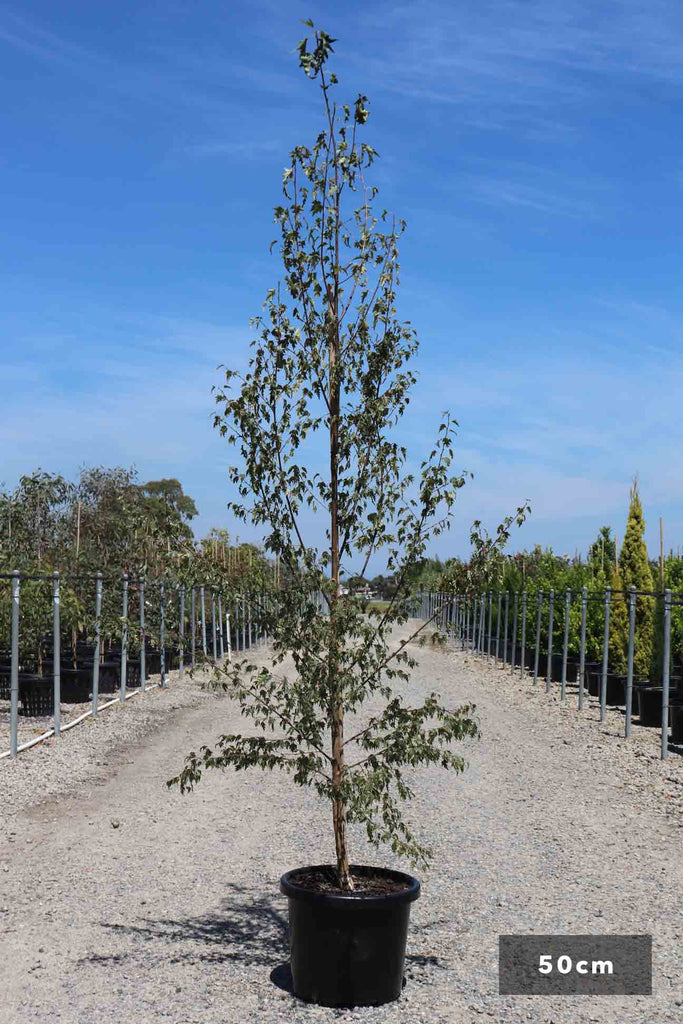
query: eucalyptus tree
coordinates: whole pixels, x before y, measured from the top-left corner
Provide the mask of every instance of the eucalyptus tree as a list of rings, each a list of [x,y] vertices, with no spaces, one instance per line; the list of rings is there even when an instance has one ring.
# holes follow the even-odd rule
[[[241,456],[229,472],[237,497],[228,505],[236,519],[266,528],[265,549],[279,557],[288,585],[263,612],[272,641],[273,668],[258,667],[244,661],[221,668],[220,683],[239,700],[242,712],[260,728],[261,735],[226,735],[188,755],[182,772],[168,783],[189,791],[207,768],[280,768],[330,802],[339,886],[352,890],[346,823],[362,823],[372,845],[385,843],[414,864],[426,864],[431,853],[405,821],[401,803],[414,795],[402,771],[406,765],[436,764],[461,772],[466,762],[451,748],[454,741],[479,735],[471,704],[447,709],[435,692],[413,707],[392,683],[406,683],[416,662],[407,648],[430,624],[413,625],[392,637],[393,626],[408,623],[411,574],[423,559],[429,540],[449,527],[457,494],[466,474],[451,474],[455,420],[443,413],[434,445],[416,473],[407,472],[407,451],[392,434],[407,406],[416,377],[406,364],[419,348],[415,329],[397,318],[398,242],[405,225],[384,211],[375,213],[376,188],[366,181],[377,154],[361,137],[368,118],[368,98],[361,93],[351,105],[335,103],[332,90],[338,79],[326,69],[335,39],[314,28],[314,38],[298,44],[299,66],[321,89],[323,127],[312,146],[297,145],[283,174],[283,203],[274,209],[281,236],[282,279],[266,294],[265,314],[251,321],[255,334],[247,372],[225,369],[225,383],[217,389],[215,426]],[[367,565],[382,552],[394,584],[388,606],[381,611],[340,595],[340,574],[366,576]],[[306,537],[305,519],[325,524],[325,543],[318,548]],[[287,654],[294,660],[291,676],[279,669]],[[370,698],[381,707],[371,713],[365,705]]]

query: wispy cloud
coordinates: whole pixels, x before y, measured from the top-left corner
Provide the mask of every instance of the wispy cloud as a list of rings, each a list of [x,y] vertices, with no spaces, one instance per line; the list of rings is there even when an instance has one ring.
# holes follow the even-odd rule
[[[362,17],[367,30],[392,40],[391,59],[372,56],[369,68],[386,89],[417,100],[460,105],[468,122],[482,127],[515,129],[521,120],[535,122],[538,132],[544,119],[552,132],[559,122],[566,121],[575,106],[600,97],[607,79],[647,79],[676,83],[683,82],[683,8],[670,0],[657,0],[644,6],[639,0],[615,0],[598,6],[587,0],[488,0],[477,4],[465,1],[447,6],[439,2],[421,3],[418,19],[414,5],[389,3],[373,5]]]

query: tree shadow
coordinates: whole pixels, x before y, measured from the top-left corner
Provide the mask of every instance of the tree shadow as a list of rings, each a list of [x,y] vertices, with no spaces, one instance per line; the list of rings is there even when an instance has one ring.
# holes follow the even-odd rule
[[[111,924],[103,921],[100,925],[112,934],[129,937],[153,944],[157,954],[169,963],[205,963],[240,962],[271,967],[288,952],[288,927],[286,917],[275,902],[276,896],[257,894],[251,889],[229,883],[227,887],[230,894],[215,912],[202,917],[147,919],[141,924]],[[87,959],[102,963],[104,959],[100,954]],[[117,956],[134,957],[136,953],[132,952]]]
[[[229,894],[214,912],[200,917],[145,919],[139,924],[116,924],[100,921],[101,927],[112,935],[131,940],[129,949],[94,953],[78,962],[82,965],[91,964],[120,967],[123,962],[139,958],[139,943],[149,944],[147,956],[170,964],[218,964],[230,962],[271,969],[269,977],[273,985],[292,995],[293,988],[290,965],[286,958],[289,952],[289,933],[284,900],[276,894],[255,893],[251,888],[230,884],[225,887]],[[435,955],[407,954],[405,970],[412,979],[426,980],[434,969],[447,969],[447,965]],[[419,932],[438,921],[410,930]]]

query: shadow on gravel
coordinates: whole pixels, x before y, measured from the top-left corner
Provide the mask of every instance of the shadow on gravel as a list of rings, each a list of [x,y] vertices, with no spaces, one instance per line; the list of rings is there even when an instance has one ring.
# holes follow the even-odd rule
[[[278,962],[288,951],[288,930],[286,917],[281,913],[272,897],[255,895],[253,890],[235,885],[229,885],[230,896],[223,901],[219,911],[208,916],[191,918],[147,920],[141,925],[129,925],[102,923],[102,927],[120,938],[127,936],[135,940],[135,948],[124,954],[119,953],[111,957],[96,955],[87,959],[96,962],[139,957],[139,941],[150,943],[152,955],[156,955],[171,963],[218,963],[229,961],[268,966]]]
[[[405,962],[405,968],[408,976],[413,980],[421,981],[425,980],[428,969],[433,968],[445,969],[445,965],[435,955],[406,955]],[[271,982],[283,991],[293,994],[293,985],[290,962],[283,962],[273,969],[270,975]],[[404,976],[402,985],[405,989],[408,977]]]

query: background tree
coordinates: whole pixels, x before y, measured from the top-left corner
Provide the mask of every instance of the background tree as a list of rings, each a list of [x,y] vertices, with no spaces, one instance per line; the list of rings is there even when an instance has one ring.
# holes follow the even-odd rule
[[[612,567],[617,563],[616,542],[614,537],[612,537],[610,526],[602,526],[599,531],[597,538],[590,547],[588,553],[588,561],[596,571],[599,566],[609,579],[612,574]]]
[[[630,494],[630,503],[624,539],[619,558],[619,573],[625,590],[633,586],[637,591],[652,592],[654,588],[652,574],[644,540],[645,522],[638,487],[637,477],[634,479]],[[653,596],[638,596],[636,606],[634,672],[636,676],[649,676],[654,648],[654,630],[655,602]]]

